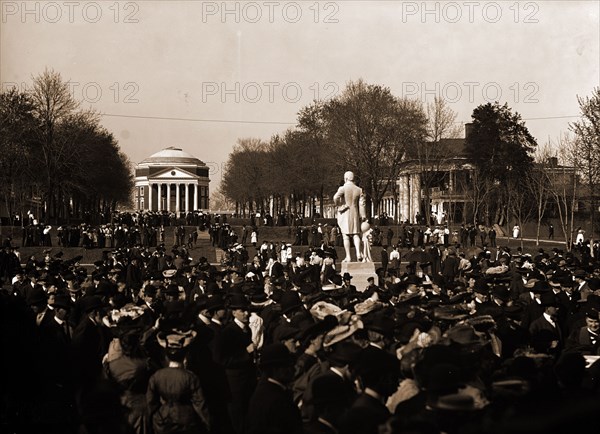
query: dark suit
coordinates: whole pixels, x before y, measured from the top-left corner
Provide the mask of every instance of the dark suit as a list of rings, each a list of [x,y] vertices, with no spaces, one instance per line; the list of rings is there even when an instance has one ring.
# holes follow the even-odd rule
[[[446,282],[453,282],[459,271],[459,259],[453,255],[448,255],[442,264],[441,272]]]
[[[291,392],[282,388],[280,385],[272,383],[268,379],[263,377],[259,382],[249,404],[246,428],[244,432],[248,434],[302,434],[302,423],[300,413],[298,407],[294,404]]]
[[[389,419],[390,415],[389,411],[385,405],[370,395],[363,393],[356,400],[351,407],[342,418],[340,425],[340,434],[377,434],[379,425],[384,423]]]
[[[595,335],[587,329],[587,325],[578,329],[573,330],[567,339],[565,347],[566,351],[573,350],[582,352],[589,355],[597,355],[600,347],[600,336],[597,334]]]
[[[84,385],[92,383],[99,378],[102,372],[102,358],[107,353],[108,347],[108,340],[103,331],[102,326],[93,322],[89,317],[85,316],[74,330],[72,338],[73,360],[77,384]]]
[[[553,340],[558,341],[558,347],[554,351],[558,352],[562,349],[563,345],[562,331],[559,324],[555,321],[556,326],[554,326],[542,315],[541,317],[532,322],[529,328],[530,337],[534,338],[536,334],[542,331],[547,331],[551,332],[553,336]]]
[[[248,405],[256,384],[256,370],[253,355],[248,353],[246,349],[251,342],[251,338],[250,331],[245,332],[234,321],[225,326],[219,336],[216,337],[215,348],[215,361],[224,367],[232,398],[229,404],[229,411],[231,419],[234,425],[234,429],[237,433],[241,433],[243,428]]]
[[[39,328],[41,340],[39,350],[40,358],[44,366],[44,375],[52,380],[52,382],[63,386],[70,382],[71,374],[71,336],[73,331],[66,320],[61,326],[53,316],[50,321],[42,323]]]
[[[210,415],[213,422],[213,434],[219,433],[228,434],[233,432],[231,421],[227,409],[227,405],[231,399],[231,395],[224,367],[215,362],[212,348],[216,336],[213,330],[202,322],[198,320],[194,328],[197,332],[196,338],[189,347],[188,354],[188,369],[193,372],[199,377],[202,389],[204,393]]]

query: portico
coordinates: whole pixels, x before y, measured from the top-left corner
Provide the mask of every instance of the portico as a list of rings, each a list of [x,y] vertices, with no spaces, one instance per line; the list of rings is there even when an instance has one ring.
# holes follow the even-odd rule
[[[208,169],[203,162],[178,148],[168,148],[153,155],[138,165],[136,171],[136,202],[139,210],[156,211],[163,211],[179,213],[186,213],[196,210],[206,210],[209,206],[209,186]]]

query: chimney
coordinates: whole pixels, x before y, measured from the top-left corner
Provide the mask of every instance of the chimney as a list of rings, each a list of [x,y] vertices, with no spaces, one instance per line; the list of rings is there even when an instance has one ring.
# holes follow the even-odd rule
[[[468,139],[473,130],[473,123],[466,123],[465,126],[465,139]]]

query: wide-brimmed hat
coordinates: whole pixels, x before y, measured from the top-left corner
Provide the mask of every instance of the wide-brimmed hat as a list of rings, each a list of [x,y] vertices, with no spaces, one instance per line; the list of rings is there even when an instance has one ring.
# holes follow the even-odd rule
[[[320,335],[328,332],[337,326],[339,322],[337,318],[333,315],[327,315],[324,319],[313,324],[306,322],[302,329],[299,337],[301,341],[307,341],[312,339]]]
[[[121,323],[130,323],[140,318],[146,311],[147,307],[145,306],[138,306],[132,303],[129,303],[121,308],[111,310],[103,319],[103,323],[108,327],[117,327]]]
[[[486,343],[486,340],[479,336],[476,331],[474,327],[466,324],[457,324],[448,330],[445,335],[451,342],[456,343],[462,345],[471,345],[482,344]]]
[[[162,273],[165,278],[172,278],[177,274],[177,270],[175,269],[166,269],[168,270],[164,270],[163,273]]]
[[[350,319],[347,324],[341,324],[337,326],[328,332],[325,337],[323,347],[329,347],[341,342],[352,335],[358,330],[364,328],[363,322],[358,315],[352,315]]]
[[[429,403],[430,407],[436,410],[461,412],[478,410],[473,397],[466,394],[456,393],[441,396],[437,399]]]
[[[193,340],[197,335],[196,331],[192,330],[183,331],[176,329],[168,331],[162,331],[157,334],[157,339],[160,346],[167,349],[181,349],[187,347]]]
[[[274,343],[266,346],[262,350],[259,365],[260,368],[264,368],[278,366],[293,366],[295,360],[293,356],[284,344],[280,343]]]

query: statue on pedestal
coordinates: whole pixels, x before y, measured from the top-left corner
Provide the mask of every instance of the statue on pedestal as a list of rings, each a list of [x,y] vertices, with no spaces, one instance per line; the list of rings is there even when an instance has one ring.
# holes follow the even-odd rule
[[[366,219],[365,197],[362,188],[355,185],[353,172],[347,171],[344,175],[344,185],[340,187],[333,197],[334,203],[338,206],[337,221],[341,231],[346,255],[342,262],[351,262],[351,252],[350,237],[353,237],[357,260],[359,262],[363,259],[361,249],[361,221]]]

